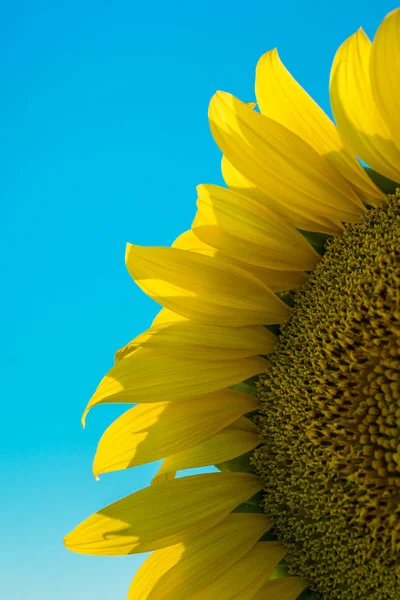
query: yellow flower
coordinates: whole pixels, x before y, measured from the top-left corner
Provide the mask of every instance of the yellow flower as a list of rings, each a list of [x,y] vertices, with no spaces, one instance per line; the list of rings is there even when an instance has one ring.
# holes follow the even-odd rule
[[[384,19],[372,44],[361,29],[341,46],[334,59],[329,90],[336,126],[287,72],[274,49],[259,60],[256,75],[256,98],[260,111],[221,91],[211,101],[209,114],[212,133],[223,154],[222,172],[229,189],[207,184],[198,187],[198,211],[192,226],[170,248],[127,246],[126,263],[130,274],[143,291],[163,306],[151,327],[118,352],[115,365],[101,382],[85,411],[100,403],[136,403],[107,429],[100,441],[93,467],[95,475],[165,459],[151,485],[95,513],[66,537],[66,546],[75,552],[103,555],[122,555],[153,550],[135,576],[128,594],[128,600],[293,600],[302,597],[330,600],[394,600],[400,598],[400,265],[400,194],[392,180],[400,182],[400,9]],[[178,470],[217,464],[219,472],[176,478]]]

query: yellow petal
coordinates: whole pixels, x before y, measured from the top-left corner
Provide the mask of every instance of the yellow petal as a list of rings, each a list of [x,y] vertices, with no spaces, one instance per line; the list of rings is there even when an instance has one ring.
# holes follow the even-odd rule
[[[219,464],[242,455],[253,449],[260,443],[259,434],[241,430],[233,427],[227,427],[199,444],[165,458],[156,476],[166,473],[174,472],[181,470]]]
[[[188,320],[184,317],[165,308],[162,308],[153,320],[152,325],[159,325],[163,323],[182,322]]]
[[[173,311],[195,320],[201,320],[211,324],[236,327],[257,324],[280,323],[284,321],[289,311],[288,307],[275,296],[269,289],[253,276],[235,267],[213,258],[193,252],[175,248],[151,247],[143,247],[128,245],[126,259],[128,269],[132,277],[143,291],[156,301]]]
[[[172,247],[185,250],[189,250],[205,254],[205,255],[214,256],[218,255],[218,252],[207,244],[203,242],[194,234],[192,230],[188,230],[179,235],[172,245]]]
[[[198,445],[214,435],[235,421],[241,416],[258,408],[258,401],[252,396],[232,390],[227,389],[174,402],[165,402],[138,405],[123,414],[111,424],[100,439],[93,465],[94,476],[107,472],[127,468],[154,461]]]
[[[321,217],[334,220],[356,221],[366,209],[346,181],[328,161],[299,137],[275,121],[251,110],[237,99],[226,93],[218,92],[211,101],[209,111],[210,126],[215,140],[230,162],[265,193],[271,195],[276,202],[304,217]]]
[[[156,484],[175,477],[177,470],[196,467],[197,466],[218,465],[219,470],[223,462],[217,462],[219,458],[216,453],[221,451],[217,445],[221,446],[221,438],[218,442],[213,440],[210,445],[205,447],[201,444],[193,449],[193,453],[188,455],[184,453],[175,454],[174,456],[165,458],[156,474],[152,479],[151,484]],[[229,432],[236,429],[242,432],[248,432],[252,434],[254,443],[259,439],[259,430],[255,423],[248,418],[243,416],[229,425]],[[235,451],[227,447],[222,447],[222,452],[225,452],[224,456],[230,453],[235,453]],[[242,446],[242,451],[239,452],[239,456],[247,452]],[[174,463],[178,469],[174,471]],[[184,464],[192,466],[178,466]],[[239,468],[234,471],[242,471]],[[249,446],[248,450],[252,449]],[[225,469],[230,471],[232,469]]]
[[[209,256],[216,256],[219,260],[237,267],[249,273],[254,276],[267,286],[271,291],[276,292],[294,289],[301,286],[305,281],[307,277],[306,273],[302,271],[290,271],[274,270],[255,266],[233,258],[223,254],[223,253],[200,240],[191,230],[185,232],[175,240],[173,247],[175,247],[200,253]],[[200,224],[200,218],[197,214],[196,219]],[[201,225],[208,224],[202,219]]]
[[[264,586],[253,596],[251,600],[296,600],[301,593],[308,587],[308,583],[299,577],[282,577],[284,578],[274,579],[266,582]]]
[[[306,273],[302,271],[280,271],[268,269],[264,269],[251,265],[247,265],[245,270],[256,277],[270,289],[274,292],[278,292],[290,290],[293,290],[300,287],[304,284],[308,277]]]
[[[380,112],[384,120],[399,151],[400,151],[400,84],[399,80],[400,64],[400,9],[396,9],[387,15],[378,29],[372,47],[370,71],[371,73],[372,89],[374,97]],[[399,172],[400,167],[398,161],[397,166],[397,172]],[[400,181],[399,175],[395,181]]]
[[[160,483],[164,483],[165,481],[169,481],[175,478],[176,474],[176,472],[172,471],[173,472],[168,472],[158,475],[156,474],[151,481],[151,485],[156,485]]]
[[[67,548],[78,553],[98,555],[123,555],[154,550],[179,543],[186,543],[218,524],[237,506],[261,490],[260,478],[244,473],[208,473],[173,480],[154,486],[147,487],[108,506],[91,516],[73,530],[64,540]]]
[[[213,185],[201,185],[197,187],[198,195],[197,205],[199,209],[192,227],[194,234],[204,242],[220,250],[225,254],[241,261],[265,268],[297,271],[313,270],[319,260],[319,256],[302,235],[282,217],[261,203],[221,187]]]
[[[198,592],[190,596],[190,600],[203,600],[207,599],[230,600],[251,600],[255,594],[263,585],[272,571],[284,556],[286,552],[285,547],[276,542],[259,542],[242,558],[220,577],[216,579],[209,585]]]
[[[139,348],[114,365],[100,383],[96,391],[86,407],[83,417],[83,423],[88,410],[99,403],[148,403],[169,401],[204,394],[222,389],[241,382],[263,371],[267,364],[266,360],[258,356],[227,361],[204,362],[168,356],[146,348]]]
[[[210,325],[187,320],[183,322],[167,323],[154,326],[137,337],[118,352],[118,361],[140,347],[149,348],[158,352],[189,359],[206,361],[227,360],[253,356],[259,354],[263,355],[268,354],[272,350],[276,340],[275,336],[261,325],[233,328]]]
[[[127,600],[188,600],[192,594],[202,589],[227,571],[238,561],[247,554],[257,541],[272,525],[265,515],[249,514],[231,514],[219,524],[189,544],[180,544],[154,552],[142,565],[132,581]]]
[[[300,229],[307,231],[318,231],[332,235],[337,235],[342,232],[343,228],[340,222],[334,223],[330,220],[319,217],[315,217],[311,214],[307,216],[302,216],[287,208],[273,200],[270,195],[263,191],[248,179],[233,166],[224,155],[221,161],[221,171],[225,182],[231,190],[259,201],[266,206],[273,209],[279,214],[285,217],[291,224]]]
[[[337,51],[332,67],[330,82],[330,93],[332,110],[340,134],[346,146],[356,155],[371,167],[380,173],[396,181],[400,181],[400,152],[392,140],[389,130],[376,105],[370,78],[371,42],[361,28],[359,31],[348,38]],[[383,77],[387,76],[385,71]]]
[[[281,62],[276,49],[263,55],[259,61],[256,72],[256,92],[257,100],[261,113],[280,123],[295,133],[314,148],[319,154],[324,155],[345,178],[365,195],[369,195],[369,204],[375,203],[383,198],[383,193],[378,190],[354,156],[345,150],[337,130],[327,115],[297,82]]]
[[[259,429],[255,423],[252,420],[245,416],[243,416],[231,423],[229,426],[230,429],[236,429],[253,433],[259,434]]]
[[[157,314],[152,323],[152,327],[157,326],[163,324],[169,324],[182,322],[186,322],[189,320],[184,317],[173,312],[163,307]],[[138,345],[133,343],[134,341],[127,344],[116,351],[115,356],[115,363],[119,362],[123,358],[128,354],[130,354]]]

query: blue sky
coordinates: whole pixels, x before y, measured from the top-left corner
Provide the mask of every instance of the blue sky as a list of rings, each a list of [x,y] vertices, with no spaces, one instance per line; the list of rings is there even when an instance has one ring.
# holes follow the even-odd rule
[[[104,476],[97,483],[91,475],[91,464],[98,439],[105,428],[121,411],[120,407],[101,406],[89,414],[86,431],[81,429],[79,416],[98,382],[112,364],[114,351],[148,326],[158,309],[132,282],[124,267],[124,243],[169,245],[178,234],[189,227],[194,214],[197,183],[220,183],[219,153],[208,130],[207,115],[208,100],[217,89],[229,91],[248,101],[252,100],[255,62],[263,52],[277,46],[285,65],[328,112],[328,84],[330,64],[337,46],[361,25],[372,36],[382,17],[397,4],[388,0],[293,1],[157,0],[148,3],[131,0],[4,0],[0,4],[1,88],[0,190],[3,222],[0,240],[4,290],[0,298],[3,339],[1,347],[2,382],[1,489],[0,597],[6,600],[110,600],[124,599],[132,576],[144,557],[100,558],[75,555],[63,549],[62,537],[76,524],[97,509],[148,484],[157,466],[153,465]]]

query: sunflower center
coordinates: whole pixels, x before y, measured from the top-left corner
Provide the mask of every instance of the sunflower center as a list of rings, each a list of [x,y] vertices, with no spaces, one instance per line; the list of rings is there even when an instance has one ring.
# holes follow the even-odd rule
[[[396,193],[378,208],[371,209],[361,222],[348,227],[343,235],[328,241],[325,255],[306,283],[294,296],[295,305],[287,322],[282,326],[276,348],[270,356],[270,368],[260,379],[262,445],[255,455],[255,464],[264,481],[264,511],[274,518],[276,536],[287,545],[292,571],[306,578],[324,600],[394,600],[400,598],[400,252],[400,194]]]

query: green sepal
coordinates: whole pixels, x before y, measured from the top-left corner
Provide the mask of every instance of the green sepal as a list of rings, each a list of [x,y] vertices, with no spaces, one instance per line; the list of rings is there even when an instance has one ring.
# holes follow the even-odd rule
[[[253,454],[252,450],[240,456],[222,463],[216,464],[215,467],[221,471],[226,472],[244,472],[249,473],[256,474],[255,468],[251,462],[251,458]]]
[[[254,506],[255,507],[260,508],[263,498],[263,492],[259,491],[261,492],[256,493],[256,494],[246,501],[246,503]]]
[[[235,513],[253,513],[262,514],[263,512],[262,508],[245,502],[236,507],[232,512]]]
[[[272,324],[270,325],[264,325],[264,327],[270,331],[272,333],[277,336],[279,336],[280,332],[280,324]]]
[[[257,425],[256,418],[257,420],[260,415],[260,411],[259,410],[255,410],[245,414],[244,416],[249,419],[254,423]]]
[[[293,293],[291,290],[287,290],[289,291],[277,292],[276,294],[280,300],[286,304],[291,308],[294,307],[295,303],[294,300]]]
[[[304,230],[298,229],[298,230],[314,248],[319,255],[324,255],[326,250],[325,245],[327,240],[332,237],[331,235],[317,232],[311,232]]]
[[[374,170],[368,167],[364,167],[365,171],[370,178],[380,190],[386,194],[395,194],[398,187],[400,187],[400,184],[395,182],[392,180],[380,174]]]
[[[289,571],[290,567],[290,566],[288,562],[284,560],[282,560],[272,572],[269,578],[270,579],[274,579],[291,576],[290,575]]]
[[[257,388],[252,385],[250,385],[246,383],[241,383],[230,386],[230,389],[249,394],[255,397],[259,396],[258,395],[258,391]]]
[[[277,535],[271,532],[272,531],[267,531],[260,539],[259,541],[269,541],[279,541]]]
[[[262,496],[262,492],[259,492],[251,498],[245,502],[241,504],[232,511],[234,513],[264,513],[263,509],[261,508]]]
[[[255,375],[245,380],[244,381],[243,383],[257,389],[257,384],[259,380],[259,375]]]

